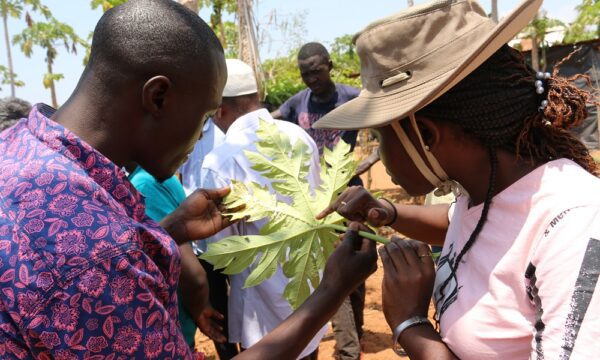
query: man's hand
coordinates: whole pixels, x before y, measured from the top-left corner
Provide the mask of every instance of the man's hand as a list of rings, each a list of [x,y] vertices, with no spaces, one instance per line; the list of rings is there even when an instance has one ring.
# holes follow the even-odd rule
[[[160,224],[173,238],[179,244],[194,240],[200,240],[211,236],[220,231],[231,224],[230,220],[221,213],[219,206],[223,198],[229,193],[230,189],[227,187],[224,188],[208,190],[204,189],[198,189],[184,200],[178,208],[162,220]]]
[[[227,340],[225,335],[223,332],[223,327],[219,324],[224,320],[224,316],[209,305],[208,305],[195,320],[196,324],[203,334],[204,334],[214,341],[218,343],[225,343]]]
[[[342,193],[338,198],[319,214],[315,217],[320,220],[335,211],[346,218],[352,221],[367,222],[372,226],[377,227],[387,225],[394,219],[394,210],[388,202],[375,199],[367,190],[360,186],[351,186]]]
[[[404,240],[394,237],[391,242],[379,250],[384,269],[384,276],[382,286],[382,302],[384,314],[387,322],[391,329],[413,316],[427,316],[435,278],[434,264],[429,246],[419,241],[413,240]]]
[[[320,284],[301,306],[276,328],[251,347],[234,358],[243,360],[266,359],[296,359],[302,351],[314,336],[335,313],[349,293],[361,283],[376,270],[377,258],[375,243],[370,240],[361,238],[358,234],[358,229],[367,230],[364,226],[358,223],[351,223],[342,243],[333,253],[328,260],[324,271],[323,278]]]

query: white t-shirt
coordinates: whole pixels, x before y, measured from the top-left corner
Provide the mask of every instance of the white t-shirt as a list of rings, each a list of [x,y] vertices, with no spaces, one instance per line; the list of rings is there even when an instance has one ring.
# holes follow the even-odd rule
[[[258,139],[256,135],[260,119],[275,123],[293,142],[300,140],[308,145],[312,153],[308,179],[312,189],[319,183],[319,155],[317,147],[308,134],[297,125],[284,121],[273,119],[267,110],[261,109],[237,118],[227,131],[223,144],[207,155],[203,163],[201,184],[203,188],[216,188],[228,185],[233,180],[248,182],[252,181],[270,188],[270,181],[251,168],[251,164],[244,154],[244,150],[255,151]],[[228,308],[229,314],[229,341],[241,343],[243,348],[249,348],[291,315],[292,308],[282,294],[289,281],[279,266],[274,275],[257,286],[243,288],[244,283],[250,273],[250,269],[246,269],[242,273],[230,276],[231,285]],[[206,244],[234,235],[248,235],[257,234],[265,221],[247,223],[241,221],[225,229],[214,236],[199,243]],[[299,357],[304,357],[315,351],[327,329],[326,325],[312,340]]]
[[[437,274],[434,295],[440,320],[441,336],[450,349],[461,359],[591,359],[600,357],[600,296],[597,284],[600,267],[600,181],[570,160],[560,159],[541,166],[516,182],[493,198],[486,223],[474,244],[464,257],[456,276],[446,287],[443,299],[440,295],[440,285],[448,276],[457,256],[473,231],[480,217],[483,204],[468,209],[469,198],[460,195],[451,210],[452,216]]]

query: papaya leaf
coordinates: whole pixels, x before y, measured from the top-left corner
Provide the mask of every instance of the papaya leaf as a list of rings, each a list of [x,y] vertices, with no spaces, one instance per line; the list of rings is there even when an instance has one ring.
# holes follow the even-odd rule
[[[336,212],[319,221],[314,217],[335,199],[345,188],[355,172],[357,164],[348,144],[341,141],[331,150],[326,149],[320,163],[320,184],[312,190],[308,180],[312,155],[308,146],[301,139],[294,142],[273,123],[261,120],[257,133],[259,139],[255,152],[246,151],[245,155],[252,164],[252,168],[271,181],[271,188],[251,182],[232,181],[230,194],[224,199],[225,214],[236,220],[252,222],[262,220],[264,224],[258,235],[232,236],[208,245],[208,250],[200,257],[227,274],[238,274],[251,266],[251,271],[243,286],[248,287],[254,286],[269,278],[276,272],[278,265],[282,267],[283,272],[290,280],[284,291],[284,296],[294,309],[301,305],[320,281],[320,274],[338,239],[337,231],[344,231],[343,218]],[[379,241],[388,241],[383,238],[361,232],[361,234]]]

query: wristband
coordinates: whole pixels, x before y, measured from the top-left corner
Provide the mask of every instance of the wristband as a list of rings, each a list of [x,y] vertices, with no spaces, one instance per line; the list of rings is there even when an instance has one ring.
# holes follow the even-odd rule
[[[385,226],[389,226],[395,223],[398,217],[398,213],[396,207],[389,199],[381,197],[377,200],[382,200],[390,204],[391,205],[394,212],[394,214],[393,219],[388,223],[383,225]]]
[[[402,349],[400,345],[399,346],[398,340],[401,334],[407,329],[414,326],[426,324],[432,325],[428,318],[424,316],[414,316],[404,321],[397,326],[393,331],[392,337],[393,343],[393,349],[395,353],[399,355],[404,355],[400,352]]]

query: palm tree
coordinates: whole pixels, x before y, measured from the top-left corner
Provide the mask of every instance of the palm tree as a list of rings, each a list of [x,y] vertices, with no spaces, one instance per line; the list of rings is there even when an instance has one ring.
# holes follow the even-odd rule
[[[40,11],[47,19],[50,15],[50,12],[48,8],[40,3],[39,0],[0,0],[0,13],[3,23],[4,37],[6,46],[8,67],[6,72],[8,75],[8,81],[11,87],[11,96],[15,97],[15,86],[23,86],[23,83],[15,79],[15,75],[12,60],[11,46],[9,32],[7,22],[9,16],[15,18],[20,18],[22,14],[25,5],[29,5],[33,10]],[[30,21],[29,13],[25,18]]]
[[[72,27],[64,23],[59,22],[55,18],[51,18],[48,22],[30,22],[29,26],[20,33],[14,36],[13,42],[20,45],[23,52],[29,58],[33,52],[33,45],[41,46],[46,52],[47,72],[44,77],[43,82],[45,88],[49,88],[51,93],[52,104],[56,109],[58,106],[54,83],[63,78],[63,74],[57,74],[53,72],[53,67],[54,61],[57,55],[57,46],[64,45],[68,52],[76,53],[76,45],[78,44],[83,46],[87,45],[85,41],[76,35]]]
[[[556,27],[561,27],[566,28],[564,24],[559,20],[548,17],[546,12],[542,11],[535,16],[535,17],[521,33],[523,38],[531,38],[532,47],[531,51],[532,67],[537,71],[546,67],[546,61],[545,50],[548,45],[545,40],[546,35],[551,28]],[[542,51],[540,59],[540,46]]]

